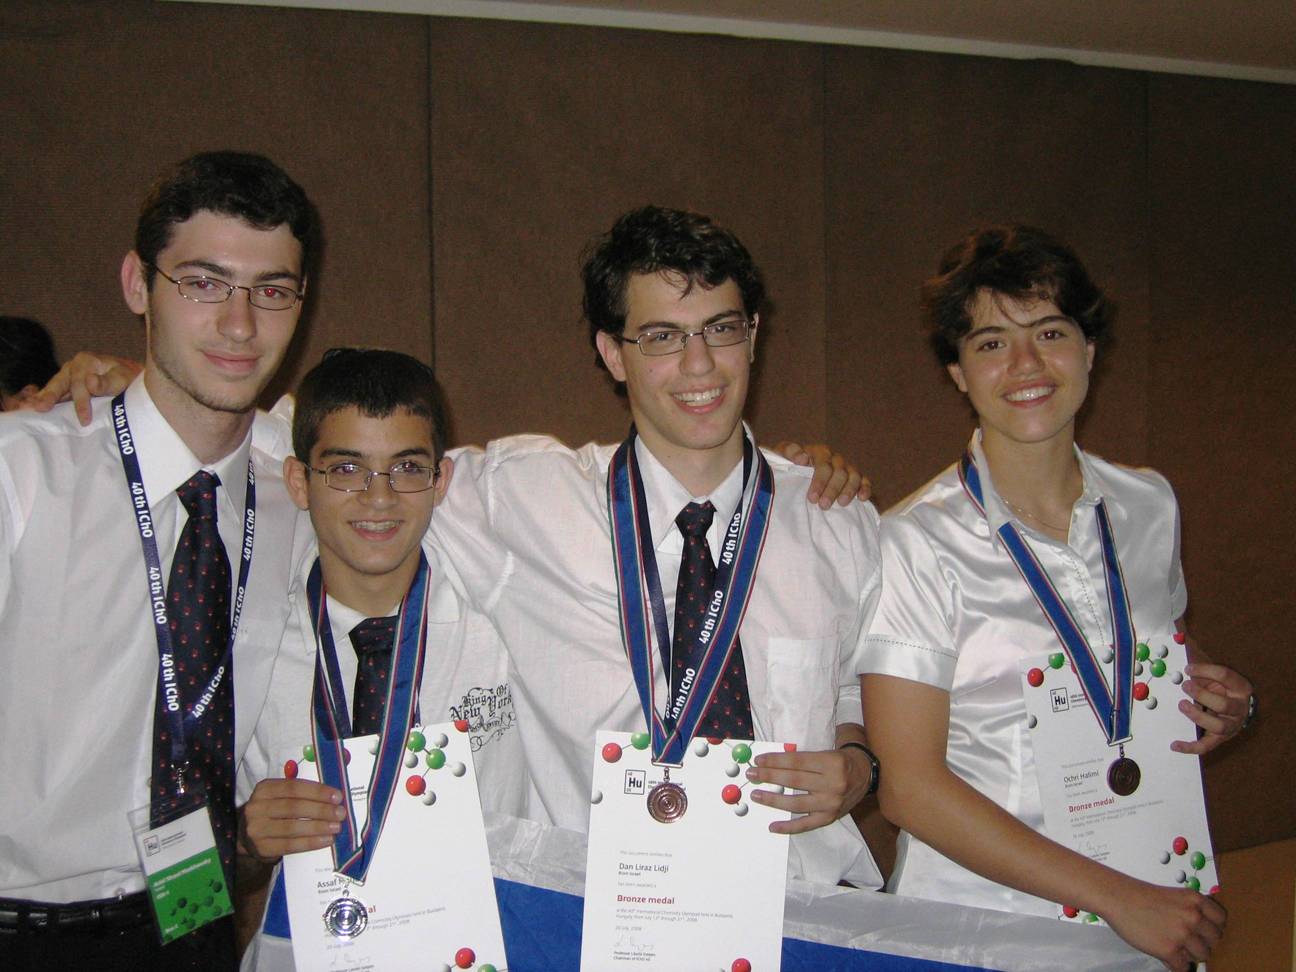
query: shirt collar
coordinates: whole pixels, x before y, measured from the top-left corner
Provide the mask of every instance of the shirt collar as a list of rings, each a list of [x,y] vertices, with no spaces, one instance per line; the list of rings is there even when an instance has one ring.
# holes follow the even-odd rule
[[[742,500],[743,488],[743,464],[741,457],[721,484],[707,496],[694,496],[666,468],[651,452],[640,437],[636,437],[635,447],[644,485],[654,549],[660,549],[663,542],[676,529],[675,518],[689,502],[703,503],[709,499],[715,508],[718,521],[726,524]],[[744,434],[751,440],[750,432],[744,423]]]
[[[247,468],[251,447],[251,430],[234,451],[215,463],[202,464],[163,416],[149,394],[142,374],[131,383],[125,394],[126,409],[149,504],[155,507],[202,468],[213,472],[219,477],[222,488],[217,491],[220,515],[231,515],[242,521],[246,498]]]
[[[969,447],[976,465],[981,483],[986,520],[994,543],[999,544],[998,530],[1007,522],[1014,522],[1021,526],[1027,526],[1012,511],[1006,502],[1002,500],[994,486],[988,462],[982,449],[980,428],[973,433]],[[1104,498],[1103,485],[1100,473],[1078,446],[1073,445],[1082,475],[1082,493],[1075,505],[1093,507]]]

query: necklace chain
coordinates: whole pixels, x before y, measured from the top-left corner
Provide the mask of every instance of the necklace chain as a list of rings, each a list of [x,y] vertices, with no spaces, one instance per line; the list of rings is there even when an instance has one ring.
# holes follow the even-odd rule
[[[1052,530],[1060,532],[1069,532],[1069,523],[1065,526],[1060,526],[1053,524],[1034,513],[1017,505],[1005,497],[1001,497],[1008,506],[1017,513],[1030,519]]]

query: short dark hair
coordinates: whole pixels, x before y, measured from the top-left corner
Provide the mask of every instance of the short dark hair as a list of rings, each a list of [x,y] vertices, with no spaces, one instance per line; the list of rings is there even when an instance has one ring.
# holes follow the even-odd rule
[[[983,290],[1020,300],[1043,299],[1053,301],[1061,312],[1076,322],[1089,342],[1100,340],[1114,317],[1115,305],[1098,288],[1071,247],[1039,228],[1018,224],[985,226],[966,236],[947,251],[939,265],[937,275],[923,283],[922,302],[932,347],[943,365],[958,361],[958,342],[972,328],[971,316],[978,293]]]
[[[597,335],[601,330],[617,336],[624,332],[626,315],[625,297],[629,278],[635,274],[676,273],[686,278],[688,288],[699,285],[709,289],[733,279],[741,294],[745,313],[750,317],[757,313],[765,298],[764,280],[747,249],[735,235],[702,214],[656,206],[645,206],[622,215],[608,232],[591,242],[582,272],[584,287],[583,306],[591,343],[597,348]]]
[[[170,242],[173,227],[203,211],[240,218],[255,228],[270,230],[286,224],[301,245],[303,276],[307,275],[317,242],[318,224],[316,210],[303,189],[277,165],[261,155],[228,151],[198,153],[172,166],[156,179],[142,205],[136,229],[135,251],[146,266],[146,284],[153,286],[155,260]]]
[[[321,361],[302,380],[297,392],[292,429],[294,454],[303,462],[309,464],[311,451],[318,440],[320,426],[329,415],[353,406],[365,417],[385,418],[400,410],[407,410],[416,416],[428,419],[431,424],[435,459],[439,462],[446,450],[446,420],[442,394],[432,369],[409,355],[389,350],[360,348],[338,348],[326,352]]]
[[[44,386],[59,369],[54,353],[53,341],[47,330],[37,321],[22,317],[2,316],[0,320],[0,391],[7,395],[14,395],[29,385]]]

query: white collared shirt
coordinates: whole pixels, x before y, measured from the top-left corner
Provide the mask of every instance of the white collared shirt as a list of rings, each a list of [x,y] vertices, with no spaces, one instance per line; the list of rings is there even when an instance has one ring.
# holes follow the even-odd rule
[[[46,414],[6,413],[0,420],[0,784],[0,896],[60,902],[111,897],[144,887],[126,813],[148,805],[158,656],[140,539],[111,423],[109,400],[96,401],[92,425],[81,427],[70,404]],[[257,479],[257,519],[252,568],[234,653],[233,675],[237,709],[235,759],[241,758],[262,703],[285,619],[294,512],[281,480],[281,462],[261,451],[260,443],[280,438],[275,428],[250,433],[235,451],[215,464],[200,464],[158,411],[139,378],[126,391],[126,405],[166,578],[186,513],[174,491],[202,467],[219,475],[218,526],[236,579],[242,540],[248,457],[252,456]]]
[[[1059,591],[1090,644],[1109,645],[1113,638],[1095,509],[1100,499],[1106,500],[1137,631],[1169,631],[1186,608],[1186,590],[1179,557],[1178,509],[1169,485],[1157,472],[1116,466],[1076,449],[1085,485],[1073,509],[1068,542],[1056,541],[1016,519],[996,492],[977,434],[971,444],[983,487],[986,516],[981,516],[963,489],[954,465],[887,513],[882,522],[884,590],[867,637],[865,672],[901,677],[940,688],[950,693],[949,769],[1034,830],[1043,832],[1043,818],[1021,686],[1019,660],[1061,650],[1056,636],[995,532],[1004,522],[1014,522]],[[963,868],[904,833],[891,889],[903,894],[1003,910],[1054,916],[1056,905],[987,880]]]
[[[490,622],[469,607],[453,576],[443,568],[442,555],[425,540],[424,551],[429,563],[429,597],[426,652],[418,700],[420,717],[426,724],[467,719],[483,810],[521,817],[527,798],[527,778],[504,648]],[[312,539],[299,554],[290,598],[292,608],[266,702],[239,775],[239,803],[246,801],[256,783],[267,777],[281,777],[284,760],[312,740],[311,710],[316,648],[305,585],[318,550]],[[328,613],[349,714],[358,661],[349,632],[367,617],[328,595]],[[300,533],[309,536],[308,521]],[[399,613],[399,601],[388,614]]]
[[[616,446],[590,444],[575,451],[548,437],[520,436],[494,441],[483,451],[459,452],[454,483],[432,526],[436,545],[444,547],[478,605],[499,627],[515,668],[515,702],[538,803],[528,808],[530,818],[583,832],[587,829],[596,730],[642,731],[646,724],[622,642],[607,504],[607,468]],[[805,752],[834,748],[836,724],[861,721],[858,689],[863,627],[874,607],[880,583],[876,512],[868,503],[823,512],[804,500],[811,472],[770,455],[776,489],[765,546],[740,634],[757,737],[795,743]],[[834,883],[846,874],[862,884],[878,881],[876,868],[849,816],[831,826],[793,839],[789,865],[795,875]],[[663,591],[673,600],[683,543],[673,518],[692,496],[654,460],[645,463],[644,478]],[[741,488],[741,463],[733,487],[727,480],[713,496],[718,510],[712,529],[723,531]]]

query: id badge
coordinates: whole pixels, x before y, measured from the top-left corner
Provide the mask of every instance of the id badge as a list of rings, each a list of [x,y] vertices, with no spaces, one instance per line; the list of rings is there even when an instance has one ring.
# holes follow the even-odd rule
[[[160,826],[150,826],[151,812],[148,806],[131,811],[128,815],[161,940],[164,945],[233,912],[229,890],[214,839],[209,809],[205,802],[193,809],[191,804]]]

